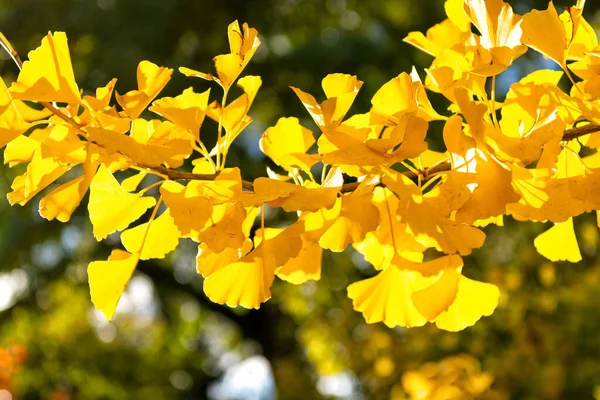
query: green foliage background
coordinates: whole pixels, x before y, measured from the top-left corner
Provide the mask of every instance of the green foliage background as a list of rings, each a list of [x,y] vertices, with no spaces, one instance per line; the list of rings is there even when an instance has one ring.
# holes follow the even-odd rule
[[[463,353],[472,355],[495,379],[485,398],[544,399],[591,399],[600,393],[600,270],[598,259],[598,230],[593,218],[578,218],[576,227],[585,260],[577,265],[548,263],[533,249],[533,238],[547,227],[542,224],[519,224],[507,219],[505,227],[488,227],[486,246],[466,259],[465,275],[497,284],[503,292],[497,312],[471,328],[457,334],[440,331],[431,326],[409,330],[368,324],[353,309],[344,289],[349,283],[373,274],[374,270],[351,251],[324,257],[322,280],[298,286],[276,281],[272,299],[257,311],[235,310],[210,303],[202,293],[202,279],[195,272],[195,245],[182,241],[179,250],[160,263],[141,262],[126,299],[111,326],[92,310],[86,279],[87,262],[106,257],[110,248],[118,245],[118,235],[96,244],[83,206],[68,225],[46,221],[37,215],[37,200],[22,208],[0,200],[0,292],[15,292],[0,315],[0,348],[22,344],[29,357],[10,380],[15,399],[186,399],[219,398],[215,384],[234,363],[255,355],[265,356],[273,371],[275,388],[262,390],[262,398],[300,399],[327,398],[323,377],[334,375],[350,378],[353,398],[405,398],[400,379],[407,370],[417,369],[424,363]],[[368,110],[370,98],[383,83],[415,65],[421,75],[432,59],[401,41],[410,30],[424,31],[444,18],[442,0],[253,0],[0,0],[0,28],[25,58],[27,51],[36,48],[46,31],[67,31],[78,85],[90,91],[117,76],[120,94],[136,87],[135,73],[138,62],[144,59],[173,68],[186,66],[203,71],[212,71],[212,57],[227,50],[226,26],[236,18],[258,29],[264,44],[245,73],[262,76],[264,83],[251,112],[255,121],[242,137],[227,161],[242,168],[245,180],[263,176],[267,162],[258,150],[259,135],[282,116],[299,116],[305,125],[314,128],[297,98],[287,86],[293,85],[320,96],[320,80],[330,72],[353,73],[366,82],[353,109],[362,112]],[[535,68],[551,65],[530,54],[498,82],[507,84]],[[210,85],[176,73],[163,95],[174,95],[190,85],[201,91]],[[0,75],[9,84],[18,72],[3,53],[0,57]],[[544,1],[509,1],[518,13],[547,7]],[[600,4],[588,0],[585,17],[600,28]],[[14,176],[22,171],[2,168],[0,191],[7,194]],[[267,224],[279,224],[286,216],[273,209]],[[215,128],[208,123],[201,134],[213,144]],[[439,146],[438,126],[433,125],[431,146]],[[433,95],[436,110],[443,112],[446,103]],[[572,4],[556,0],[557,8]]]

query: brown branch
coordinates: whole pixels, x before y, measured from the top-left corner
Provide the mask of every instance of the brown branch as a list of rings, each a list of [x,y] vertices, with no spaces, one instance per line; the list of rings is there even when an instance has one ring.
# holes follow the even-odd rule
[[[591,123],[589,124],[578,127],[575,127],[570,129],[566,129],[563,134],[563,141],[569,141],[578,138],[582,136],[600,131],[600,125],[595,124]]]
[[[137,164],[137,166],[154,172],[160,175],[166,176],[169,180],[206,180],[210,181],[215,180],[219,173],[209,174],[197,174],[189,172],[175,170],[160,166],[149,166]],[[418,173],[410,171],[404,172],[405,176],[416,182],[420,176],[422,180],[426,180],[434,174],[451,170],[451,163],[447,161],[435,165]],[[566,129],[563,133],[563,141],[570,141],[585,135],[594,133],[600,131],[600,125],[591,123],[582,126]],[[65,114],[51,103],[45,102],[38,102],[43,106],[48,109],[55,115],[71,125],[76,129],[85,137],[87,135],[82,126],[69,116]],[[10,54],[18,67],[21,71],[23,65],[18,52],[0,36],[0,44],[6,52]],[[353,192],[359,186],[360,182],[342,184],[339,193],[346,193]],[[242,180],[242,188],[253,192],[254,187],[252,182]]]
[[[147,169],[156,173],[167,177],[171,180],[200,180],[213,181],[219,174],[219,172],[212,174],[197,174],[189,172],[175,170],[160,166],[150,166],[137,164],[139,167]],[[451,171],[451,163],[447,161],[435,165],[432,167],[419,172],[419,174],[411,171],[404,172],[404,175],[408,177],[416,183],[420,174],[422,182],[428,179],[433,175],[442,172]],[[600,125],[591,123],[586,125],[565,130],[563,133],[563,140],[568,141],[573,140],[585,135],[600,132]],[[56,108],[50,103],[40,102],[43,106],[47,108],[63,120],[73,125],[79,131],[85,134],[80,125],[70,117],[66,115]],[[360,182],[347,183],[342,185],[339,192],[343,194],[353,192],[359,186]],[[254,191],[253,183],[248,181],[242,180],[242,188],[250,191]]]

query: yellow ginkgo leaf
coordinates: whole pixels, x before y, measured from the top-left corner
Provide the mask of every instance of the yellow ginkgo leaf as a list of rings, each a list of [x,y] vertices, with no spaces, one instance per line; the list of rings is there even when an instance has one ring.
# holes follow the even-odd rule
[[[245,22],[240,29],[239,21],[235,21],[228,26],[228,35],[231,53],[217,56],[213,59],[217,73],[217,76],[210,73],[205,73],[190,69],[191,68],[180,67],[179,71],[189,77],[197,77],[218,82],[227,91],[249,62],[261,43],[256,29],[250,27]]]
[[[131,119],[136,119],[167,84],[171,77],[173,70],[168,68],[158,66],[146,60],[139,63],[137,70],[137,74],[138,90],[133,90],[123,95],[116,94],[116,99]]]
[[[0,147],[4,146],[25,132],[31,125],[25,121],[18,109],[15,102],[13,102],[9,93],[3,81],[0,80]]]
[[[200,231],[193,239],[199,242],[204,242],[214,252],[219,253],[223,251],[227,248],[241,248],[246,237],[242,225],[247,215],[246,210],[240,202],[234,203],[226,203],[213,206],[212,214],[206,224],[205,228]]]
[[[174,98],[164,97],[155,101],[149,109],[188,131],[193,134],[196,140],[200,140],[200,129],[205,117],[210,93],[210,89],[202,93],[195,93],[191,87],[184,90],[182,94]]]
[[[253,246],[253,242],[249,239],[245,239],[244,243],[240,249],[234,248],[225,248],[221,253],[216,253],[210,250],[206,243],[200,243],[198,247],[198,253],[196,259],[196,266],[197,272],[205,278],[209,276],[218,270],[238,261],[252,250]]]
[[[295,168],[299,168],[303,170],[309,170],[317,160],[305,153],[315,142],[312,132],[300,124],[298,119],[294,117],[288,118],[280,118],[275,126],[268,128],[263,134],[259,143],[261,150],[277,164],[288,170]]]
[[[208,220],[211,216],[213,211],[213,204],[211,200],[203,196],[198,190],[198,186],[189,183],[187,187],[173,181],[168,181],[162,184],[160,191],[165,203],[170,208],[170,213],[174,220],[175,224],[183,237],[197,237],[198,233],[204,229]]]
[[[307,184],[306,187],[286,182],[265,178],[259,178],[254,181],[255,195],[264,202],[267,201],[271,207],[282,207],[286,212],[303,211],[309,211],[313,212],[322,208],[331,209],[334,205],[336,201],[338,189],[336,188],[322,187],[316,184]]]
[[[101,165],[90,185],[90,197],[88,207],[89,216],[93,226],[93,234],[98,241],[103,239],[113,232],[122,230],[145,213],[147,209],[155,205],[156,201],[153,197],[142,197],[141,194],[130,193],[122,188],[109,170],[103,165]]]
[[[13,102],[19,112],[24,120],[28,122],[38,121],[45,118],[49,117],[52,113],[49,109],[45,108],[37,109],[39,108],[34,108],[30,106],[25,102],[17,99],[13,99]]]
[[[413,82],[411,76],[406,73],[402,73],[397,77],[387,82],[376,92],[371,101],[373,107],[371,111],[371,122],[374,123],[389,126],[393,126],[398,124],[398,118],[405,113],[413,113],[417,111],[416,91],[413,87]]]
[[[363,83],[354,76],[343,74],[330,74],[323,79],[322,83],[327,99],[321,103],[318,103],[313,96],[297,88],[293,87],[292,88],[316,123],[322,129],[328,129],[339,125],[350,108]]]
[[[261,258],[256,258],[243,261],[237,261],[213,272],[204,282],[204,292],[211,301],[221,304],[225,304],[231,307],[241,306],[249,309],[253,308],[258,309],[262,303],[270,299],[271,295],[270,288],[274,279],[274,274]]]
[[[444,8],[447,16],[451,20],[454,25],[464,32],[469,31],[471,26],[470,20],[464,8],[465,0],[446,0],[444,4]]]
[[[267,238],[258,245],[254,250],[238,261],[217,270],[208,276],[204,282],[204,291],[208,298],[220,304],[226,304],[231,307],[241,306],[247,308],[259,308],[260,304],[268,300],[271,296],[270,288],[273,282],[276,269],[287,263],[290,259],[297,256],[301,249],[302,243],[300,236],[304,229],[304,223],[298,222],[280,231],[275,237]]]
[[[557,223],[552,227],[535,238],[534,245],[539,253],[551,261],[568,261],[574,263],[581,261],[582,258],[574,230],[573,219],[570,218],[564,222]]]
[[[55,32],[54,34],[50,33],[42,39],[42,45],[28,54],[29,60],[25,62],[16,82],[12,84],[10,91],[14,99],[48,102],[80,103],[81,97],[74,76],[65,32]]]
[[[480,33],[480,45],[491,53],[492,57],[491,63],[488,65],[477,66],[476,73],[487,75],[496,75],[505,70],[512,64],[515,59],[525,53],[527,47],[521,44],[521,28],[520,26],[522,17],[513,13],[512,7],[507,3],[501,0],[465,0],[465,9],[472,23],[476,26]]]
[[[131,253],[136,253],[140,254],[140,259],[145,260],[153,258],[163,258],[177,247],[179,241],[180,233],[176,226],[168,208],[163,214],[151,222],[148,230],[148,222],[127,230],[121,234],[121,240],[125,248]]]
[[[49,220],[57,219],[62,222],[67,222],[75,208],[79,205],[81,198],[79,195],[80,191],[79,192],[80,187],[83,182],[85,177],[83,175],[56,188],[43,198],[40,200],[39,211],[41,216]]]
[[[97,88],[96,91],[96,96],[83,96],[83,105],[95,111],[105,111],[110,108],[109,104],[116,85],[117,79],[113,78],[106,86]]]
[[[341,201],[341,208],[338,217],[319,239],[319,244],[324,248],[336,252],[342,252],[349,244],[360,242],[364,239],[367,233],[375,230],[379,223],[379,212],[376,206],[372,202],[372,193],[362,193],[360,189],[349,194],[343,195],[339,201]]]
[[[566,59],[567,39],[565,34],[565,30],[554,5],[552,1],[550,1],[547,9],[543,11],[533,10],[523,16],[521,27],[522,32],[521,42],[543,54],[544,56],[553,60],[564,69],[566,68]]]
[[[131,176],[125,179],[121,182],[121,186],[127,191],[129,192],[133,192],[137,190],[137,188],[142,181],[147,175],[148,174],[146,171],[142,171],[137,174]]]
[[[157,166],[163,164],[172,168],[180,166],[193,150],[193,136],[185,130],[167,121],[162,122],[158,120],[148,121],[140,118],[133,121],[131,125],[131,135],[127,135],[111,130],[91,127],[87,129],[89,139],[111,153],[125,155],[138,164],[149,166]]]
[[[454,332],[459,331],[473,325],[483,316],[490,316],[494,311],[498,304],[500,293],[498,287],[492,284],[472,280],[461,275],[455,300],[446,311],[441,312],[435,319],[436,326],[441,329]]]
[[[45,157],[43,149],[39,149],[34,152],[33,157],[28,165],[26,173],[15,178],[11,186],[12,192],[6,194],[10,204],[15,204],[24,205],[42,190],[47,187],[65,173],[71,169],[72,165],[66,165],[60,162],[55,158],[51,156]]]
[[[373,277],[354,283],[347,287],[349,297],[353,300],[354,309],[362,313],[367,323],[382,322],[389,327],[402,326],[409,327],[424,326],[428,320],[415,308],[412,298],[413,293],[425,287],[432,282],[432,278],[424,278],[419,272],[398,269],[395,265],[390,265]]]
[[[286,281],[297,285],[304,283],[309,280],[320,280],[321,274],[322,248],[318,243],[302,239],[302,247],[297,256],[292,258],[281,267],[276,273],[279,278]]]
[[[97,168],[97,164],[87,163],[84,166],[84,175],[74,179],[56,188],[40,200],[39,208],[39,212],[41,216],[49,220],[56,219],[62,222],[67,222],[70,218],[72,214],[77,207],[88,190]]]
[[[458,289],[458,285],[461,278],[461,274],[455,270],[450,269],[442,272],[440,278],[431,285],[425,288],[415,292],[412,296],[412,300],[414,305],[421,315],[423,315],[428,321],[432,321],[441,313],[447,310],[454,301],[456,297]]]
[[[93,303],[96,309],[101,311],[109,321],[113,318],[118,302],[127,284],[131,278],[139,260],[138,256],[121,250],[113,250],[107,261],[96,261],[89,264],[88,269],[88,274],[91,297]]]

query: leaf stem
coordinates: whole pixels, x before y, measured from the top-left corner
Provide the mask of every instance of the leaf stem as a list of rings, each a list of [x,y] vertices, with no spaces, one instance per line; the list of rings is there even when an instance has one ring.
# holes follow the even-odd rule
[[[165,180],[161,180],[159,181],[154,183],[146,187],[139,191],[139,193],[140,195],[145,194],[145,193],[153,188],[158,186],[165,182]]]
[[[496,75],[492,76],[491,87],[491,97],[492,111],[491,109],[492,121],[494,125],[494,126],[499,127],[499,125],[496,114],[496,101],[495,103],[496,91],[495,85],[496,83]]]
[[[216,143],[217,152],[216,156],[217,158],[216,167],[217,171],[220,171],[224,165],[221,165],[221,148],[220,144],[222,136],[223,122],[223,118],[225,111],[227,98],[229,89],[225,87],[221,104],[221,111],[219,116],[217,138],[217,145]],[[225,151],[222,159],[225,161]]]
[[[162,196],[160,196],[155,206],[151,216],[149,220],[141,243],[140,248],[137,253],[138,257],[138,259],[141,258],[142,251],[150,229],[151,225],[155,218],[159,208],[162,202]]]
[[[390,228],[390,230],[394,254],[397,256],[397,247],[394,232],[394,228],[393,228],[391,211],[389,205],[387,196],[386,194],[385,199],[386,209],[387,211]]]

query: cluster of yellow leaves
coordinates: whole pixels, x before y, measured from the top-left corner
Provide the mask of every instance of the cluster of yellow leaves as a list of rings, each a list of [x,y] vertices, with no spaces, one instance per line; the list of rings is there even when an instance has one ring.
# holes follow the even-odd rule
[[[470,399],[481,398],[485,395],[489,395],[494,398],[490,387],[494,380],[493,375],[483,371],[478,361],[469,355],[460,355],[446,358],[436,363],[432,362],[425,364],[417,370],[406,371],[402,376],[401,383],[392,390],[392,399],[406,399],[407,397],[400,393],[400,385],[410,400],[425,399],[437,400],[448,399]]]
[[[583,145],[594,152],[600,145],[600,133],[564,136],[583,124],[600,124],[600,48],[594,31],[582,16],[584,0],[559,15],[551,1],[547,10],[518,15],[502,0],[446,0],[447,19],[424,33],[412,33],[404,40],[435,57],[423,82],[415,69],[389,80],[373,95],[370,111],[347,116],[363,83],[354,76],[333,73],[322,80],[325,101],[292,87],[320,131],[318,138],[295,117],[282,118],[264,132],[259,146],[280,169],[250,183],[243,180],[240,168],[226,168],[226,158],[231,144],[252,121],[248,113],[262,82],[258,76],[240,76],[260,44],[256,29],[233,22],[228,29],[230,53],[214,57],[216,74],[180,68],[185,75],[217,82],[223,91],[222,101],[211,101],[210,89],[197,94],[191,86],[176,97],[156,98],[171,78],[172,70],[143,60],[138,66],[138,88],[112,99],[116,79],[96,90],[95,95],[83,95],[75,82],[65,33],[48,34],[24,64],[16,82],[8,89],[0,81],[0,144],[5,145],[5,162],[12,166],[28,162],[25,173],[14,180],[8,201],[22,205],[53,184],[53,188],[40,201],[41,216],[66,222],[89,189],[88,211],[97,241],[119,231],[124,250],[114,250],[107,261],[92,262],[88,268],[92,303],[110,319],[139,259],[163,258],[177,248],[180,237],[198,242],[197,270],[205,278],[204,291],[213,302],[256,309],[270,297],[275,276],[294,284],[320,279],[323,248],[338,253],[351,246],[378,270],[377,275],[349,285],[347,294],[369,323],[413,327],[432,322],[443,330],[458,331],[493,313],[498,303],[498,287],[463,276],[463,257],[482,246],[486,237],[480,227],[493,223],[501,225],[505,214],[520,220],[556,223],[534,241],[538,251],[549,259],[576,262],[581,259],[573,227],[573,217],[600,208],[600,158],[595,154],[579,157]],[[581,79],[568,94],[556,87],[563,72],[540,70],[513,84],[502,104],[486,91],[486,82],[510,67],[530,47],[555,61],[572,80],[571,71]],[[265,228],[264,206],[279,207],[297,217],[286,227]],[[429,150],[426,140],[430,121],[444,121],[443,138],[447,151],[440,153]],[[218,138],[211,151],[202,140],[201,129],[206,116],[218,122]],[[426,91],[440,93],[449,100],[450,117],[433,110]],[[244,94],[228,103],[228,92],[236,81]],[[189,158],[194,166],[193,173],[177,171]],[[150,218],[133,228],[129,226],[148,213]],[[124,179],[119,177],[125,169],[137,172]],[[143,118],[151,111],[165,120]],[[38,103],[47,109],[40,110],[25,102]],[[72,179],[55,185],[66,174]],[[260,229],[253,229],[260,212]]]

